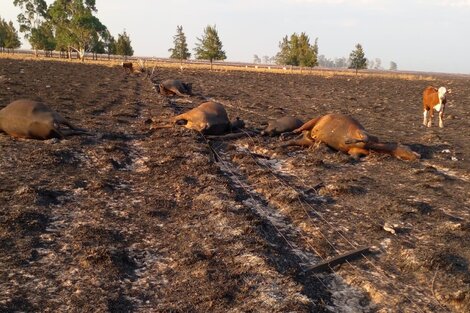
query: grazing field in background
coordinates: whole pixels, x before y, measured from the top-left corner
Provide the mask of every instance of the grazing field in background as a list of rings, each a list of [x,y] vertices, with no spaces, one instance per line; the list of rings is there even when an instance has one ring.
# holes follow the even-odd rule
[[[316,70],[287,74],[289,70],[218,67],[213,71],[189,65],[157,63],[152,78],[157,81],[172,78],[192,83],[195,96],[183,99],[161,97],[145,74],[126,72],[117,62],[97,61],[78,62],[2,55],[0,62],[0,108],[20,97],[43,101],[76,124],[94,132],[93,136],[44,141],[16,140],[0,133],[0,311],[7,311],[225,312],[232,311],[289,312],[468,312],[470,308],[470,168],[469,123],[470,79],[464,76],[385,73],[352,73]],[[377,153],[357,161],[321,145],[310,149],[282,148],[280,139],[254,136],[228,141],[211,140],[181,127],[151,130],[151,120],[163,121],[200,103],[205,99],[214,99],[225,105],[230,117],[240,116],[249,128],[258,128],[273,119],[291,114],[305,120],[334,111],[352,115],[371,133],[383,140],[404,143],[423,156],[418,162],[405,162]],[[421,91],[428,85],[452,87],[447,103],[445,128],[422,126]],[[317,263],[364,246],[371,246],[371,253],[318,273],[308,270]],[[147,61],[150,70],[156,65]]]

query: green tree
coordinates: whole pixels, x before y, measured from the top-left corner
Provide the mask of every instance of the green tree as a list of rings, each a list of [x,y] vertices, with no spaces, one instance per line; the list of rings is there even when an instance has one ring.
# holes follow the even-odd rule
[[[217,30],[215,24],[213,27],[209,25],[204,29],[204,33],[202,38],[197,38],[198,42],[195,49],[196,55],[196,59],[204,59],[210,61],[210,67],[212,71],[213,65],[213,60],[226,60],[226,55],[222,48],[223,46],[221,41],[219,38]]]
[[[0,18],[0,50],[3,51],[4,49],[9,50],[18,49],[21,45],[21,41],[19,40],[18,33],[13,24],[12,21],[7,22],[3,19]]]
[[[349,58],[349,64],[350,62],[349,68],[351,69],[355,69],[356,71],[356,76],[359,69],[366,69],[367,67],[367,59],[365,58],[365,54],[363,50],[362,45],[358,43],[355,47],[356,49],[351,52]]]
[[[39,49],[44,50],[46,55],[51,51],[55,50],[56,46],[56,40],[53,31],[52,25],[48,22],[43,22],[39,27],[32,29],[30,38],[29,39],[30,44],[36,48],[34,49]]]
[[[312,45],[308,36],[303,32],[299,35],[293,33],[290,38],[286,35],[279,44],[280,51],[276,54],[276,63],[283,65],[304,66],[309,67],[313,67],[318,65],[318,39],[315,39],[315,43]]]
[[[260,57],[256,54],[253,56],[253,63],[258,64],[260,64],[262,61]]]
[[[57,44],[62,49],[66,48],[70,55],[71,49],[77,52],[81,60],[84,62],[85,52],[91,50],[93,46],[93,42],[96,41],[96,36],[102,37],[106,31],[106,27],[93,14],[97,12],[95,5],[95,0],[55,0],[49,8],[47,13],[50,17],[51,21],[55,28]]]
[[[133,49],[131,45],[131,41],[129,36],[126,32],[125,29],[123,33],[124,34],[118,34],[118,39],[116,45],[116,54],[126,56],[132,56],[134,53]]]
[[[105,53],[108,54],[108,60],[110,57],[110,55],[115,55],[117,51],[116,48],[116,43],[115,38],[111,35],[109,31],[107,30],[103,35],[103,40]]]
[[[13,4],[24,11],[18,15],[17,19],[20,26],[19,31],[25,34],[25,38],[30,42],[32,49],[36,50],[36,55],[38,49],[43,49],[37,45],[40,44],[41,40],[38,40],[39,33],[41,33],[40,28],[43,22],[49,18],[47,12],[48,7],[45,0],[14,0]]]
[[[286,65],[291,65],[292,61],[290,58],[290,53],[290,43],[287,35],[286,35],[279,44],[280,51],[276,54],[276,62],[277,64]]]
[[[94,34],[89,49],[89,51],[93,53],[92,54],[93,59],[97,59],[97,54],[104,54],[105,52],[105,44],[98,34]]]
[[[21,42],[19,39],[18,33],[14,26],[12,21],[9,21],[8,26],[7,36],[5,42],[5,48],[10,49],[16,49],[20,47],[21,47]]]
[[[182,60],[187,60],[191,55],[189,51],[187,46],[186,37],[183,31],[183,27],[181,26],[177,26],[177,34],[173,37],[174,39],[174,48],[171,48],[167,51],[171,52],[171,54],[170,58],[175,59],[179,59],[182,64]]]
[[[311,46],[309,37],[305,33],[301,33],[298,44],[299,46],[297,50],[299,63],[300,66],[313,67],[318,65],[318,38],[315,39],[315,43]]]
[[[393,61],[390,62],[390,68],[388,68],[392,71],[396,71],[397,69],[397,63]]]
[[[5,47],[5,43],[7,36],[8,30],[7,25],[8,25],[4,19],[0,18],[0,52],[4,52],[3,51]]]

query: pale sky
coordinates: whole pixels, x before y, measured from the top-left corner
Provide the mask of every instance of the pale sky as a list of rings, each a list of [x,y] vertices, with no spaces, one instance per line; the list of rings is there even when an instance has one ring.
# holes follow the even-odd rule
[[[391,60],[396,62],[399,70],[411,70],[470,74],[470,0],[217,0],[167,0],[163,1],[127,0],[96,0],[98,12],[97,16],[108,28],[115,37],[125,29],[130,36],[136,56],[169,57],[168,49],[172,47],[177,25],[182,25],[192,54],[197,37],[201,37],[206,25],[216,25],[228,61],[252,62],[254,54],[260,56],[273,56],[279,51],[278,44],[285,35],[304,32],[311,38],[311,43],[318,37],[319,53],[331,59],[338,57],[348,57],[356,43],[361,43],[367,59],[381,58],[383,68],[388,69]],[[16,17],[21,10],[13,5],[13,0],[0,0],[0,16],[8,21],[12,19],[17,27]],[[30,48],[27,42],[22,48]]]

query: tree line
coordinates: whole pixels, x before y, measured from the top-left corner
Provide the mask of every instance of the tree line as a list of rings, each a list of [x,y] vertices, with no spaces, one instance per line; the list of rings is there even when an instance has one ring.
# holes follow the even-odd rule
[[[355,49],[349,54],[349,59],[343,58],[339,58],[332,61],[328,59],[323,55],[318,55],[318,38],[311,44],[309,36],[303,32],[299,36],[296,32],[289,36],[283,37],[279,44],[279,52],[273,57],[263,56],[263,60],[255,54],[252,62],[256,64],[265,63],[275,63],[281,65],[287,65],[305,67],[314,67],[319,65],[324,67],[337,68],[348,68],[357,70],[365,69],[369,66],[374,69],[382,69],[380,59],[370,60],[366,59],[364,51],[361,44],[356,44]],[[204,34],[202,38],[197,38],[198,42],[195,49],[196,54],[194,58],[210,60],[211,68],[213,60],[222,60],[226,59],[225,53],[222,49],[222,44],[215,26],[207,26],[204,30]],[[190,58],[191,54],[188,48],[182,26],[177,25],[177,33],[174,37],[174,47],[169,49],[171,53],[170,58],[177,59],[181,62]],[[390,64],[390,70],[397,70],[397,65],[393,60]]]
[[[104,24],[95,16],[97,12],[95,0],[55,0],[49,5],[43,0],[13,0],[13,4],[23,10],[18,16],[19,30],[29,42],[34,51],[42,50],[46,52],[59,51],[70,57],[72,52],[76,52],[83,61],[86,52],[92,53],[94,57],[98,54],[132,56],[134,52],[132,47],[130,38],[125,30],[115,39]],[[287,65],[305,67],[325,66],[330,67],[348,67],[358,70],[367,68],[368,64],[374,68],[381,69],[380,59],[372,60],[367,60],[361,44],[357,44],[347,60],[342,58],[331,60],[322,55],[318,56],[318,37],[311,43],[309,36],[304,32],[283,37],[279,44],[279,52],[273,57],[264,56],[262,60],[266,63],[273,62],[280,65]],[[226,60],[226,54],[215,26],[208,25],[204,29],[203,37],[197,39],[194,55],[196,59],[210,60],[211,68],[214,60]],[[15,49],[21,46],[18,34],[11,21],[8,23],[0,18],[0,48],[10,50]],[[191,57],[182,25],[178,25],[174,41],[174,46],[169,49],[170,58],[177,59],[181,62]],[[261,63],[261,59],[255,54],[253,63]],[[392,61],[389,69],[397,70],[396,63]]]

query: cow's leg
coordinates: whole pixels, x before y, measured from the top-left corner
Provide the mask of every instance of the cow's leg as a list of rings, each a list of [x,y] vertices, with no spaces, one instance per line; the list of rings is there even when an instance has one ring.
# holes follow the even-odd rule
[[[307,136],[307,134],[303,134],[297,138],[289,141],[282,145],[280,147],[297,146],[304,146],[309,147],[315,144],[315,140],[312,139]]]
[[[444,113],[442,109],[439,113],[439,127],[442,128],[444,127],[443,120],[443,113]]]
[[[433,111],[432,109],[428,111],[428,116],[427,127],[431,127],[432,123],[433,115]]]
[[[423,125],[427,126],[428,111],[425,109],[423,113]]]
[[[305,123],[300,127],[294,130],[293,129],[293,133],[298,133],[302,132],[306,130],[311,130],[322,117],[318,117],[318,118],[313,119]]]

